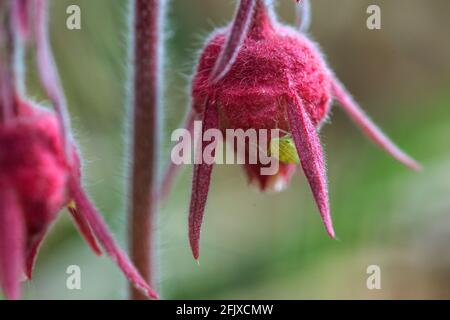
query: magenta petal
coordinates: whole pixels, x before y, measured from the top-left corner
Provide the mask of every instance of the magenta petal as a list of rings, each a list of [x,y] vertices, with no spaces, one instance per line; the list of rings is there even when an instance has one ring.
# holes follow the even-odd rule
[[[193,174],[191,199],[189,213],[189,236],[190,244],[194,258],[198,261],[199,255],[199,244],[201,228],[206,203],[208,195],[213,164],[200,163],[202,164],[195,164]],[[218,112],[214,102],[208,99],[204,110],[202,131],[202,136],[209,129],[214,128],[218,128]],[[197,143],[196,158],[202,157],[203,151],[206,146],[210,142],[202,142]]]
[[[94,236],[91,228],[83,215],[79,212],[77,208],[69,205],[68,209],[79,231],[87,243],[95,254],[99,256],[103,253],[102,252],[98,245],[97,241]]]
[[[393,157],[410,168],[419,171],[423,168],[421,165],[405,153],[392,142],[370,119],[347,91],[343,85],[335,78],[332,84],[333,93],[343,108],[349,115],[351,118],[373,142],[379,146]]]
[[[176,176],[181,166],[174,164],[170,159],[163,177],[162,183],[158,197],[159,201],[164,201],[167,197],[171,190]],[[194,122],[197,116],[197,114],[192,107],[187,116],[185,121],[184,128],[189,131],[193,135]]]
[[[241,0],[235,16],[225,44],[217,60],[213,70],[210,76],[212,83],[215,83],[225,76],[233,64],[238,54],[240,48],[245,39],[251,22],[256,0]]]
[[[287,111],[291,133],[293,137],[305,175],[310,185],[311,189],[327,231],[330,236],[334,238],[335,234],[333,229],[329,206],[326,172],[322,147],[316,130],[309,117],[304,107],[303,103],[297,95],[293,94],[288,101]]]
[[[143,278],[131,262],[126,254],[118,247],[102,217],[92,203],[80,184],[76,179],[71,179],[70,184],[71,193],[73,198],[80,213],[89,224],[93,232],[105,250],[115,263],[117,264],[124,274],[135,287],[143,291],[143,293],[152,298],[156,299],[159,297],[156,293]]]
[[[0,187],[0,283],[7,299],[15,300],[20,298],[20,277],[23,273],[24,267],[25,234],[23,217],[20,205],[13,190],[2,184]]]

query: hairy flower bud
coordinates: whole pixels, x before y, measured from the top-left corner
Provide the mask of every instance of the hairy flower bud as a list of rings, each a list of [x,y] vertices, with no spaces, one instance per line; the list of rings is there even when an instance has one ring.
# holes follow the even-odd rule
[[[192,82],[193,111],[189,119],[202,119],[204,132],[211,128],[217,128],[223,131],[227,129],[277,129],[287,134],[283,141],[290,143],[284,145],[291,154],[291,140],[295,146],[299,157],[281,157],[285,159],[299,159],[304,173],[307,179],[328,233],[331,237],[335,236],[330,213],[324,156],[318,133],[329,112],[333,98],[337,99],[343,108],[368,136],[372,140],[395,158],[413,169],[419,169],[420,165],[404,153],[389,140],[364,113],[327,66],[318,47],[302,33],[276,21],[272,8],[263,0],[248,1],[242,0],[232,25],[214,32],[208,40],[201,54]],[[194,170],[189,218],[189,236],[194,258],[198,259],[200,231],[209,188],[212,164],[196,164]],[[295,168],[290,161],[284,163],[280,161],[279,170],[272,176],[265,176],[260,173],[261,164],[244,166],[250,182],[255,183],[263,190],[281,190],[288,182]],[[308,17],[302,17],[301,29],[306,28]],[[307,7],[301,14],[307,15],[309,11]],[[173,177],[169,169],[167,177]],[[301,5],[308,4],[302,0]]]
[[[130,281],[152,298],[157,296],[139,274],[123,252],[117,246],[101,217],[82,188],[80,177],[80,163],[76,148],[72,145],[72,161],[68,162],[58,119],[54,113],[17,97],[15,103],[16,114],[12,119],[0,123],[0,283],[7,297],[13,299],[18,298],[20,294],[19,280],[23,272],[30,279],[39,247],[48,230],[57,217],[62,208],[68,207],[80,232],[96,254],[102,254],[97,241],[119,266]]]

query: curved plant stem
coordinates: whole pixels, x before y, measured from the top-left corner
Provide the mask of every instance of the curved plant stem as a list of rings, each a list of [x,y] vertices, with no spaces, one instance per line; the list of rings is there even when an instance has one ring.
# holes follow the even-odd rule
[[[10,120],[16,113],[14,100],[16,79],[15,74],[14,55],[15,57],[15,43],[14,34],[12,28],[12,24],[8,15],[12,8],[11,3],[4,2],[0,2],[0,122]]]
[[[157,171],[157,164],[160,126],[162,69],[162,59],[161,50],[163,38],[162,22],[163,16],[164,0],[133,0],[133,23],[132,28],[134,36],[133,67],[132,92],[133,96],[131,136],[131,166],[129,186],[129,196],[130,202],[128,206],[129,232],[129,246],[131,258],[139,271],[151,285],[155,285],[154,262],[155,239],[154,228],[157,207],[156,203]],[[141,293],[130,286],[130,299],[146,299]]]
[[[252,18],[256,0],[240,0],[234,19],[225,44],[220,55],[217,60],[213,70],[210,76],[212,83],[215,83],[225,76],[233,64],[244,41]]]
[[[297,24],[296,22],[299,31],[303,32],[307,32],[309,28],[311,21],[311,7],[310,0],[303,0],[298,4],[297,5]]]
[[[64,139],[66,154],[69,160],[71,160],[70,123],[70,118],[68,112],[66,99],[57,68],[51,47],[48,26],[48,14],[49,6],[47,0],[36,0],[35,4],[36,8],[35,23],[37,63],[40,78],[47,95],[51,101],[58,117],[60,123],[62,135]]]

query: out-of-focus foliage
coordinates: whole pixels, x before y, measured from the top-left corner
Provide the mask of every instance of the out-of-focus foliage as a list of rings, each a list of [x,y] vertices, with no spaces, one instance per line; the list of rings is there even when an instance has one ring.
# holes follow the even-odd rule
[[[399,0],[395,1],[341,0],[314,0],[311,34],[327,54],[327,60],[365,109],[396,142],[423,163],[425,170],[419,174],[409,171],[386,156],[364,138],[339,109],[335,108],[329,125],[325,126],[321,134],[327,153],[332,212],[339,241],[332,241],[326,235],[304,178],[299,174],[285,193],[265,195],[248,186],[239,166],[218,166],[215,172],[204,225],[200,266],[191,258],[187,238],[187,217],[191,167],[184,168],[167,203],[162,206],[157,228],[160,235],[159,253],[160,287],[164,298],[450,298],[450,255],[447,250],[450,238],[450,43],[448,39],[450,2],[446,0]],[[85,160],[86,177],[90,191],[113,229],[124,239],[126,225],[124,206],[124,164],[127,160],[124,139],[127,97],[127,1],[97,0],[52,0],[52,41],[66,92],[73,121]],[[123,297],[125,288],[122,276],[108,259],[96,259],[65,217],[58,221],[43,247],[33,281],[26,284],[26,298],[98,299]],[[178,127],[189,104],[188,79],[204,37],[215,27],[224,25],[232,16],[234,1],[172,0],[167,54],[166,124],[161,159],[166,159],[172,130]],[[65,29],[66,9],[69,4],[79,4],[82,14],[82,30],[72,31]],[[379,4],[382,11],[382,30],[371,31],[366,28],[366,8],[373,3]],[[373,264],[381,266],[383,289],[370,291],[366,286],[366,267]],[[66,290],[66,268],[73,264],[81,266],[82,291]],[[292,1],[280,0],[277,8],[281,20],[293,23],[295,19]],[[28,72],[29,93],[41,102],[45,98],[36,84],[34,70]]]

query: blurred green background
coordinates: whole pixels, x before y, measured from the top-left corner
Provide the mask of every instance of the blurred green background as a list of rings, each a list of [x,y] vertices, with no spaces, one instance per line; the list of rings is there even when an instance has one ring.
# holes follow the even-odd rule
[[[332,241],[326,235],[305,179],[300,172],[296,175],[290,188],[281,194],[261,194],[247,183],[241,168],[237,166],[218,166],[214,172],[202,237],[202,254],[199,266],[191,257],[187,237],[187,214],[190,191],[191,166],[184,168],[168,201],[162,206],[156,231],[159,235],[159,290],[166,299],[214,299],[218,298],[247,299],[309,299],[450,298],[450,101],[450,38],[449,0],[339,0],[313,0],[313,18],[310,34],[323,48],[330,65],[373,119],[404,149],[423,163],[425,170],[419,173],[409,171],[372,145],[338,108],[334,108],[330,123],[323,128],[321,136],[326,150],[332,212],[339,241]],[[85,180],[90,192],[123,246],[125,246],[125,164],[129,160],[124,142],[127,98],[127,0],[52,0],[51,5],[51,29],[53,46],[67,95],[74,128],[85,159]],[[34,280],[25,284],[25,297],[32,299],[119,299],[125,297],[125,281],[110,259],[95,257],[75,230],[67,214],[62,214],[44,244],[36,266]],[[167,159],[170,142],[170,132],[179,126],[189,105],[189,77],[205,36],[216,27],[226,24],[233,14],[234,0],[171,0],[167,43],[164,151],[160,159]],[[382,12],[382,30],[371,31],[366,28],[366,9],[371,3],[380,5]],[[82,15],[82,29],[76,32],[66,29],[66,7],[72,4],[80,5]],[[66,268],[73,264],[81,266],[83,290],[66,290]],[[293,0],[276,1],[280,19],[288,24],[296,21]],[[368,290],[366,285],[368,265],[378,265],[381,269],[381,290]],[[39,101],[47,100],[37,84],[35,70],[28,68],[28,91]]]

